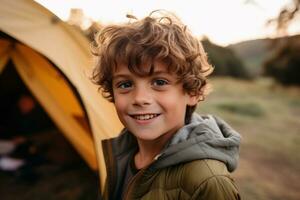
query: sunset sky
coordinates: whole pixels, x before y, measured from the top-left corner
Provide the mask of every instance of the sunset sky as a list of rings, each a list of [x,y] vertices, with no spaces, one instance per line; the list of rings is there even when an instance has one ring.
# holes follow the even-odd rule
[[[273,18],[277,15],[282,7],[289,4],[291,0],[212,0],[118,0],[110,0],[106,1],[100,0],[35,0],[53,12],[63,20],[67,20],[69,16],[69,12],[71,8],[81,8],[86,16],[102,23],[102,24],[123,22],[127,21],[126,14],[132,14],[140,18],[149,14],[152,10],[163,9],[174,12],[192,31],[196,35],[202,36],[206,35],[214,42],[220,45],[226,45],[240,41],[258,38],[270,37],[274,37],[274,29],[270,27],[266,28],[265,24],[268,19]],[[300,33],[300,19],[299,15],[294,24],[289,29],[290,34]]]

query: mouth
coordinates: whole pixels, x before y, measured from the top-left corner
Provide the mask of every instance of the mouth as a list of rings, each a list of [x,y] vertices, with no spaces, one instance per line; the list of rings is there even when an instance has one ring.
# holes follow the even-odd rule
[[[132,114],[134,115],[130,115],[131,117],[137,120],[149,120],[157,117],[161,114]]]

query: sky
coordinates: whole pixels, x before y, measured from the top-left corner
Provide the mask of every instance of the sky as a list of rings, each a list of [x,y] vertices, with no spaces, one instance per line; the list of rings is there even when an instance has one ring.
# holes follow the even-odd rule
[[[107,1],[99,0],[35,0],[46,7],[63,20],[68,20],[70,8],[81,8],[86,16],[103,24],[127,22],[126,14],[132,14],[139,18],[147,16],[152,10],[163,9],[173,12],[181,19],[196,36],[206,36],[214,43],[224,46],[246,40],[269,37],[274,37],[275,30],[271,27],[266,27],[266,21],[277,16],[282,7],[288,5],[292,0],[212,0],[105,0]],[[300,33],[300,17],[298,17],[289,29],[288,32],[292,34]]]

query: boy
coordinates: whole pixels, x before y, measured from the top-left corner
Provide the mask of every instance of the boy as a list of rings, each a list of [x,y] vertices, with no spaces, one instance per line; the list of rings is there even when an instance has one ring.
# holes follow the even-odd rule
[[[145,200],[176,199],[188,199],[223,200],[240,199],[237,189],[229,175],[229,171],[233,171],[237,165],[240,136],[221,119],[211,116],[200,116],[193,113],[199,100],[203,100],[207,92],[206,76],[212,72],[212,66],[208,64],[206,55],[201,44],[174,15],[167,15],[160,17],[154,17],[155,12],[143,19],[131,23],[104,27],[96,37],[96,44],[93,50],[94,54],[98,56],[97,64],[93,74],[93,79],[100,87],[105,97],[114,103],[119,118],[125,127],[119,137],[102,142],[108,172],[106,186],[103,199],[115,200],[120,199],[141,199]]]

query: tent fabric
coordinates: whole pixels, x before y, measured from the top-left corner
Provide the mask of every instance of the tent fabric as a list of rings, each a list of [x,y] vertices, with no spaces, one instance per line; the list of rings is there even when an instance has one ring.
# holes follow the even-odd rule
[[[56,76],[55,71],[49,62],[24,45],[18,44],[16,46],[17,50],[12,53],[11,57],[17,71],[30,90],[33,91],[36,97],[43,105],[46,111],[53,119],[53,120],[63,132],[65,136],[75,147],[82,156],[92,168],[97,168],[96,161],[95,152],[93,148],[93,143],[91,138],[74,118],[73,115],[83,115],[82,111],[72,92],[64,80]]]
[[[0,40],[0,47],[1,45],[0,52],[0,76],[2,72],[5,67],[6,63],[7,64],[9,57],[10,43],[8,41],[4,40]]]
[[[102,189],[106,177],[106,173],[101,145],[101,140],[110,137],[116,136],[122,128],[112,104],[105,100],[97,90],[97,86],[92,83],[89,78],[93,64],[93,58],[91,54],[88,40],[79,32],[74,28],[60,20],[53,14],[42,6],[31,0],[20,0],[16,1],[6,0],[0,0],[0,31],[17,40],[15,41],[3,38],[0,41],[0,75],[8,60],[11,59],[24,82],[60,129],[65,136],[74,146],[92,169],[98,169],[101,181]],[[57,72],[56,68],[60,70],[77,91],[81,98],[83,106],[87,113],[92,133],[92,137],[78,120],[83,115],[83,111],[66,80]]]

